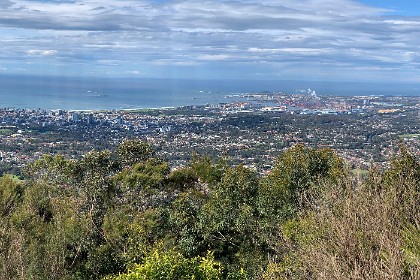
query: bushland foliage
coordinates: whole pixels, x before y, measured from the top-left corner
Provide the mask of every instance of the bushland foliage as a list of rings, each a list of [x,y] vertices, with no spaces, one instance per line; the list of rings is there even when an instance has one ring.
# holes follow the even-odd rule
[[[189,166],[172,171],[167,162],[157,158],[149,145],[138,140],[124,142],[116,151],[92,151],[79,160],[70,160],[60,156],[48,155],[26,167],[24,181],[13,180],[9,177],[0,177],[0,279],[243,279],[420,279],[420,164],[418,159],[403,148],[387,170],[377,170],[374,165],[363,182],[354,180],[346,168],[345,162],[328,149],[316,150],[299,145],[282,153],[270,175],[261,175],[242,166],[231,166],[226,158],[215,162],[208,158],[195,156]]]

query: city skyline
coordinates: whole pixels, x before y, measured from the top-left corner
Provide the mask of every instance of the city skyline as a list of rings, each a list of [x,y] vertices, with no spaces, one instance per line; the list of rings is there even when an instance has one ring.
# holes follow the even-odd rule
[[[115,77],[210,79],[270,80],[278,79],[295,80],[393,82],[420,82],[419,58],[420,30],[420,5],[406,1],[378,1],[374,0],[356,1],[347,0],[263,1],[167,1],[96,0],[74,1],[39,1],[5,0],[0,3],[0,74],[22,74]]]

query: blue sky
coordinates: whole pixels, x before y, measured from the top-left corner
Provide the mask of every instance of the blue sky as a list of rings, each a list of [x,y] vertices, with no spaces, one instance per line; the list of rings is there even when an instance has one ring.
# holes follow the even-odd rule
[[[420,2],[415,0],[364,0],[359,2],[369,5],[378,7],[382,7],[390,10],[389,14],[408,16],[419,16],[420,14]]]
[[[361,1],[345,0],[241,0],[207,0],[203,1],[191,0],[66,0],[0,0],[0,74],[29,74],[114,77],[146,77],[205,79],[287,80],[405,82],[420,83],[420,2],[403,0],[365,0]]]

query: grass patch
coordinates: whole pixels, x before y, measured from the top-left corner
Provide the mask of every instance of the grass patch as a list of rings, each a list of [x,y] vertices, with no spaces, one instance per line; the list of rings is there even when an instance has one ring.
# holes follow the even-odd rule
[[[362,169],[357,169],[359,168],[351,170],[352,174],[358,176],[366,176],[369,172],[368,170]]]
[[[23,182],[23,181],[20,176],[19,176],[12,174],[4,174],[3,177],[8,177],[13,180],[17,182]]]
[[[401,137],[399,138],[404,139],[420,139],[420,134],[404,134],[399,136]]]
[[[11,135],[15,132],[13,130],[9,129],[0,129],[0,135]]]

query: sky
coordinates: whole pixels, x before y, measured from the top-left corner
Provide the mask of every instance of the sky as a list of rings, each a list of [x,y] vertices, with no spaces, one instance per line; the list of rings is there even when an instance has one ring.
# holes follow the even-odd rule
[[[407,82],[420,83],[420,1],[410,0],[259,0],[105,0],[0,0],[0,74],[47,75],[195,79],[280,80]]]

